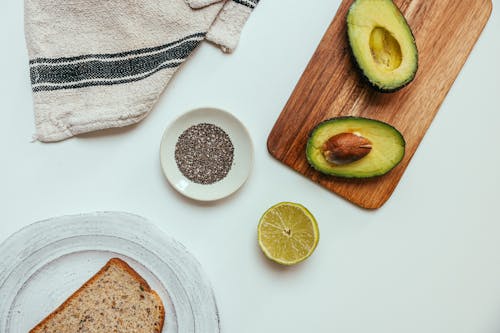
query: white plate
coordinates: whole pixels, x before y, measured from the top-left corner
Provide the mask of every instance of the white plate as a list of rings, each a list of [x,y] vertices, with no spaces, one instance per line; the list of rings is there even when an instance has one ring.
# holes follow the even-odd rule
[[[160,158],[163,171],[170,184],[178,191],[182,194],[190,198],[201,201],[210,201],[222,199],[230,195],[239,189],[246,181],[250,173],[253,162],[253,146],[248,131],[240,121],[228,112],[213,108],[201,108],[188,112],[177,119],[165,130],[160,147]],[[198,184],[191,181],[182,174],[177,165],[175,159],[175,147],[179,137],[187,128],[201,123],[207,123],[215,125],[219,127],[225,131],[231,139],[234,149],[233,165],[225,178],[218,182],[208,185]]]
[[[2,257],[0,264],[0,333],[26,333],[56,308],[104,265],[111,257],[118,257],[124,260],[139,273],[160,296],[165,306],[166,318],[162,333],[220,333],[219,317],[214,296],[209,282],[195,258],[180,244],[163,233],[160,229],[138,216],[125,213],[109,212],[61,217],[35,223],[17,232],[0,245],[0,253]]]

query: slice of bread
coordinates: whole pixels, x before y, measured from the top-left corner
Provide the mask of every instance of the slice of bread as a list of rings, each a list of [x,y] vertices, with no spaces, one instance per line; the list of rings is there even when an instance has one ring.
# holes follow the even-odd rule
[[[124,261],[113,257],[105,266],[74,293],[61,305],[29,332],[32,333],[109,333],[113,332],[134,333],[160,333],[163,327],[165,316],[164,306],[158,294],[152,290],[145,280]]]

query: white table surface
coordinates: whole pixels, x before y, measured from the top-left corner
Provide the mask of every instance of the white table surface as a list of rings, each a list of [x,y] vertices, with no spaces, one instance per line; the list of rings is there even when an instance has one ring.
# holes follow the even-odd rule
[[[0,162],[0,243],[20,228],[38,220],[60,215],[109,210],[132,212],[146,217],[187,246],[203,265],[213,284],[221,313],[222,331],[226,333],[323,332],[361,333],[498,333],[500,329],[500,162],[500,17],[496,7],[488,24],[392,197],[383,208],[376,211],[365,211],[328,192],[271,158],[266,149],[267,136],[335,13],[340,1],[324,0],[262,1],[246,26],[238,49],[232,56],[225,55],[209,44],[203,44],[170,84],[154,111],[138,126],[85,136],[55,144],[30,143],[34,128],[27,56],[23,32],[23,6],[21,0],[3,0],[0,6],[0,65],[0,111]],[[255,145],[255,165],[248,183],[236,194],[224,201],[213,204],[200,204],[184,199],[169,186],[161,173],[158,152],[164,127],[185,111],[200,106],[213,106],[229,110],[247,125]],[[281,268],[266,261],[257,246],[256,229],[259,217],[270,206],[281,201],[295,201],[306,205],[318,219],[322,239],[315,253],[307,262],[292,268]]]

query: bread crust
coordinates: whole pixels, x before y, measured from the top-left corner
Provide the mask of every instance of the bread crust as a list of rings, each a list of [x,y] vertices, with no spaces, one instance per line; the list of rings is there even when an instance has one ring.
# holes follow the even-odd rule
[[[36,333],[40,332],[44,325],[56,315],[68,307],[70,302],[76,298],[88,287],[104,274],[111,266],[118,266],[129,273],[144,289],[144,291],[152,295],[156,298],[160,306],[161,319],[159,332],[162,332],[165,319],[165,309],[162,301],[160,297],[138,273],[124,261],[118,258],[111,258],[102,268],[69,297],[57,308],[33,328],[28,333]]]

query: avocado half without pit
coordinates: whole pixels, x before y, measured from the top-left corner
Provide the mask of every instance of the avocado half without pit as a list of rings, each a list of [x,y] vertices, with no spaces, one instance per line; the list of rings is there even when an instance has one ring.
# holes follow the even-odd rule
[[[376,90],[383,92],[394,92],[409,84],[415,77],[418,67],[418,52],[413,33],[404,16],[392,0],[355,0],[348,11],[347,20],[347,26],[348,38],[352,54],[361,73]]]
[[[358,117],[339,117],[327,120],[319,124],[311,131],[306,150],[307,160],[312,167],[324,174],[347,178],[369,178],[383,175],[387,173],[400,163],[405,153],[405,141],[402,134],[394,127],[386,123],[376,120]]]

